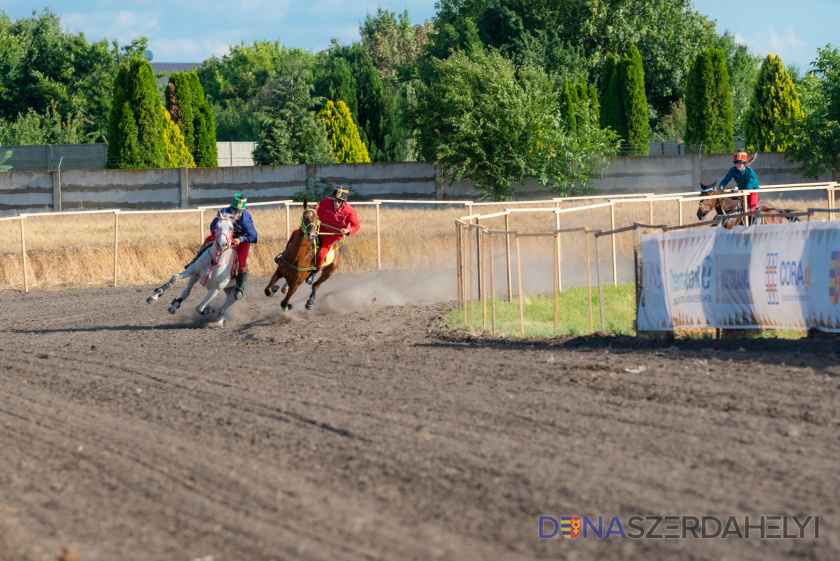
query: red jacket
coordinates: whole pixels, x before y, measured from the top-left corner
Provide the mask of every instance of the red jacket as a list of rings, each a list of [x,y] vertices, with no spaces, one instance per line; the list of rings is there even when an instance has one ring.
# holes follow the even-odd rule
[[[360,227],[360,223],[356,211],[349,203],[345,203],[341,209],[337,212],[335,211],[333,198],[326,198],[319,203],[317,207],[317,214],[321,224],[320,230],[325,233],[336,232],[345,228],[349,229],[348,235],[352,235],[359,231]],[[323,238],[324,245],[330,245],[335,241],[341,240],[344,235],[328,235]]]

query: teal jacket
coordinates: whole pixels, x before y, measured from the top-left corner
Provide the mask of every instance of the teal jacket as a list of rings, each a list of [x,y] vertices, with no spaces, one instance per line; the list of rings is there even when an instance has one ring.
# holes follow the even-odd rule
[[[743,172],[739,172],[736,167],[733,166],[720,183],[720,187],[723,188],[734,178],[739,190],[746,190],[759,189],[759,185],[757,177],[754,171],[749,167],[745,167]]]

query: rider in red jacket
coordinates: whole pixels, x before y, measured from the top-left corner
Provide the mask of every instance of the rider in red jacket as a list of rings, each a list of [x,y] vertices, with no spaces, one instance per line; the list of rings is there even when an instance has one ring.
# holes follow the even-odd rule
[[[321,201],[317,207],[317,213],[320,224],[320,237],[322,245],[318,253],[315,266],[316,270],[312,272],[306,280],[307,284],[312,284],[315,276],[320,270],[323,265],[327,255],[334,245],[342,240],[345,235],[349,236],[359,231],[360,223],[356,211],[346,200],[349,191],[340,186],[333,191],[331,196]]]

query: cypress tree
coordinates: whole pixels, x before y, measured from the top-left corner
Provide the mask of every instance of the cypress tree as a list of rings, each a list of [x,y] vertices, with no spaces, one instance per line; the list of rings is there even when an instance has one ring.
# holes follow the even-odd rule
[[[728,74],[723,53],[719,49],[710,48],[701,52],[696,56],[688,76],[685,98],[686,106],[686,143],[698,145],[702,143],[704,153],[715,153],[730,152],[734,150],[731,97]]]
[[[170,75],[166,93],[166,108],[170,115],[172,120],[179,128],[184,138],[185,143],[190,153],[194,154],[196,149],[195,128],[196,113],[192,87],[186,72],[179,72]]]
[[[649,127],[647,115],[647,101],[644,86],[644,73],[642,65],[642,59],[637,47],[632,45],[629,54],[624,57],[622,64],[624,71],[623,98],[624,114],[627,130],[626,142],[634,147],[632,153],[638,155],[645,155],[649,154],[648,139],[648,131]]]
[[[210,104],[205,98],[204,92],[197,74],[193,71],[188,73],[188,77],[191,88],[191,95],[196,114],[195,131],[196,136],[194,156],[201,167],[217,167],[218,161],[215,126],[215,121]]]
[[[608,117],[611,113],[611,108],[612,100],[609,94],[609,88],[615,68],[615,58],[611,53],[607,53],[605,60],[602,66],[600,89],[600,93],[599,97],[601,101],[600,114],[600,122],[601,128],[606,128],[610,127],[612,123],[608,122]]]
[[[113,143],[109,144],[108,167],[116,169],[127,169],[139,167],[138,151],[137,147],[138,143],[137,128],[134,115],[132,111],[129,102],[125,101],[119,114],[119,121],[112,136],[118,138],[118,143]]]
[[[187,161],[190,154],[186,146],[183,135],[180,129],[171,118],[169,111],[163,106],[160,107],[164,118],[164,141],[166,160],[166,167],[172,168],[181,167]],[[194,161],[190,161],[187,167],[195,167]]]
[[[576,85],[572,85],[570,80],[564,80],[563,101],[561,105],[561,113],[565,120],[569,129],[574,131],[578,129],[578,126],[576,120],[576,108],[578,104],[577,87]]]
[[[589,84],[588,91],[588,97],[590,104],[592,120],[593,124],[600,122],[600,108],[599,101],[596,89],[594,84]]]
[[[330,100],[327,105],[317,116],[326,121],[329,141],[331,146],[331,153],[338,163],[363,163],[371,161],[366,148],[360,137],[358,129],[346,104],[340,100],[335,104]]]
[[[109,143],[108,168],[141,167],[156,168],[165,166],[165,155],[163,131],[163,118],[160,112],[156,81],[150,64],[144,59],[134,58],[121,67],[115,80],[115,91],[109,123]]]
[[[622,61],[616,61],[615,67],[611,77],[607,95],[609,99],[609,104],[606,110],[606,117],[602,111],[602,118],[606,119],[607,126],[615,131],[623,142],[627,142],[628,136],[627,124],[625,114],[623,88],[625,82],[626,66]]]
[[[744,128],[748,149],[759,151],[785,151],[791,140],[788,125],[802,118],[803,113],[800,107],[799,98],[789,74],[785,69],[780,57],[769,54],[763,62],[754,89],[754,96],[744,118]]]

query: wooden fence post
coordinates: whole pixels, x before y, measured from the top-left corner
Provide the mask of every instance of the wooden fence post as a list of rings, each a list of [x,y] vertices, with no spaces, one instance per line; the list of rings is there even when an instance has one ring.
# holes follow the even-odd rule
[[[588,299],[589,325],[589,332],[593,333],[593,315],[591,298],[592,296],[591,279],[590,254],[589,227],[585,227],[584,230],[586,254],[586,265],[587,277]]]
[[[28,293],[28,279],[27,256],[25,242],[25,232],[24,221],[25,217],[21,215],[20,220],[21,246],[23,259],[24,281],[24,291]]]
[[[456,294],[459,316],[462,309],[461,278],[462,271],[461,266],[461,225],[457,222],[455,223],[456,243]]]
[[[506,234],[505,236],[506,252],[507,276],[508,298],[509,302],[513,302],[512,285],[511,254],[510,241],[510,236]],[[509,221],[509,214],[505,214],[505,231],[510,232]],[[505,209],[506,213],[509,209]]]
[[[596,236],[595,238],[596,256],[596,271],[598,286],[599,300],[601,331],[605,331],[605,325],[604,308],[602,282],[600,271],[600,259],[601,255],[600,250],[600,237]]]
[[[119,212],[115,210],[114,215],[114,252],[113,275],[113,286],[117,288],[118,250],[118,238],[119,216]]]
[[[614,233],[611,234],[612,256],[612,265],[614,286],[617,286],[617,263],[616,242],[616,238]],[[610,208],[610,229],[615,231],[615,224],[614,201],[608,201],[611,203]]]
[[[381,247],[380,224],[380,203],[376,203],[376,228],[377,250],[377,266],[378,270],[381,270]]]
[[[559,233],[555,231],[554,238],[555,251],[554,254],[555,259],[554,276],[554,328],[555,334],[558,330],[558,313],[559,303],[560,271],[559,269],[560,265],[560,258]]]
[[[521,257],[519,235],[522,232],[517,231],[515,236],[516,242],[516,248],[517,270],[520,311],[520,315],[521,335],[525,336],[524,319],[524,298],[521,273]]]
[[[286,236],[284,242],[290,238],[290,203],[285,201],[284,206],[285,204],[286,224]]]
[[[495,293],[494,270],[493,247],[492,234],[488,233],[489,257],[490,283],[491,323],[491,334],[495,336]]]

